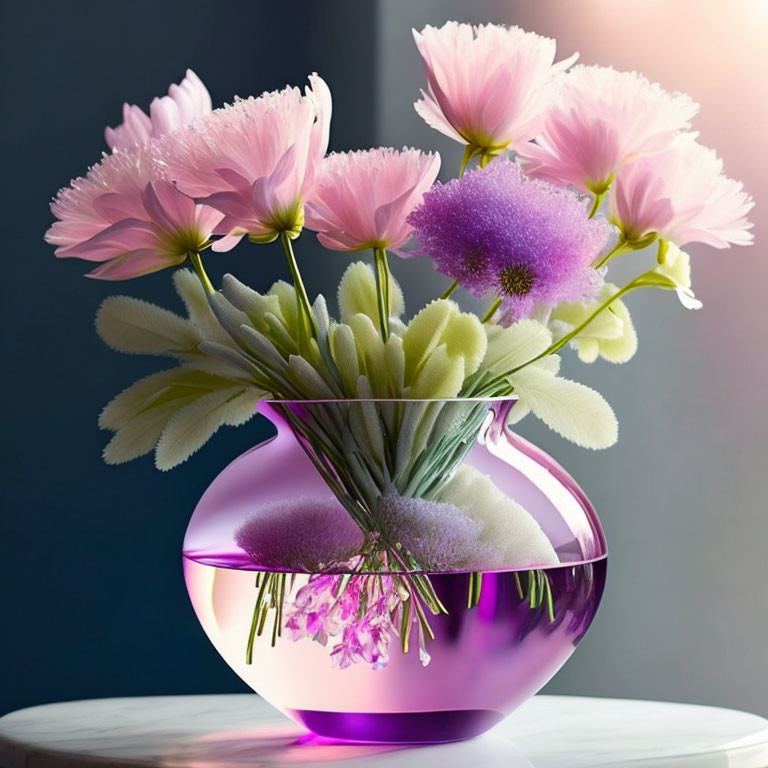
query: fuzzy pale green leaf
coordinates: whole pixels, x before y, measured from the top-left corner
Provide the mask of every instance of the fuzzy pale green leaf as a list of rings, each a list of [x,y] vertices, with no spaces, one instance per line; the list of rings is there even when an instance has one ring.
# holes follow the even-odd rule
[[[338,299],[341,321],[348,324],[352,317],[357,314],[367,315],[379,331],[378,303],[375,274],[371,266],[363,262],[354,262],[346,268],[339,285]],[[391,277],[389,295],[389,313],[391,317],[399,317],[404,310],[404,304],[402,290],[395,279]]]
[[[483,325],[475,314],[470,313],[456,312],[450,318],[443,335],[443,341],[446,345],[448,355],[459,355],[463,357],[465,362],[465,376],[470,376],[478,369],[486,353],[487,347],[487,338]]]
[[[377,397],[387,397],[389,376],[384,345],[380,333],[370,318],[364,314],[357,314],[350,319],[350,326],[354,335],[360,363],[361,372],[367,376]]]
[[[176,271],[173,276],[173,280],[176,291],[184,303],[190,320],[197,326],[201,338],[220,343],[229,343],[228,336],[218,322],[209,304],[207,295],[198,278],[192,271],[184,269]]]
[[[141,379],[115,396],[103,410],[99,418],[99,426],[103,429],[118,429],[159,399],[174,399],[195,391],[203,393],[216,389],[232,386],[232,381],[225,377],[200,370],[187,365],[155,373]]]
[[[118,464],[127,462],[147,454],[154,449],[159,438],[169,421],[183,408],[192,403],[202,395],[188,390],[184,395],[155,405],[151,405],[122,426],[114,435],[104,449],[103,454],[104,461],[108,464]]]
[[[233,413],[243,406],[237,402],[237,396],[242,392],[236,386],[203,395],[177,412],[170,420],[159,438],[155,452],[155,465],[161,472],[171,469],[184,461],[201,448],[220,427],[233,417]]]
[[[504,327],[493,324],[484,325],[488,341],[487,351],[482,366],[491,373],[499,375],[523,365],[536,357],[547,349],[552,343],[552,335],[545,325],[535,320],[529,319],[523,319],[508,327]]]
[[[410,382],[416,373],[442,341],[443,334],[452,316],[458,310],[453,302],[446,300],[435,300],[422,309],[410,322],[403,336],[403,348],[405,356],[405,374],[406,382]]]
[[[96,329],[100,336],[108,346],[118,351],[135,354],[165,355],[194,354],[197,346],[202,339],[195,325],[191,322],[170,311],[140,299],[124,296],[113,296],[104,300],[96,314]]]
[[[353,398],[360,372],[357,349],[355,345],[355,338],[351,328],[344,323],[333,327],[330,333],[330,345],[334,361],[342,379],[346,395]]]
[[[242,283],[230,274],[225,274],[222,280],[221,292],[230,303],[238,309],[247,314],[250,319],[258,330],[264,331],[265,316],[268,312],[279,318],[282,324],[282,314],[280,306],[280,301],[277,295],[269,294],[265,295],[261,294]]]
[[[607,448],[616,442],[618,435],[618,423],[611,407],[600,394],[585,385],[558,377],[538,366],[528,366],[509,378],[519,398],[519,405],[526,407],[558,434],[583,447],[597,449]]]
[[[428,358],[410,389],[409,397],[419,399],[431,399],[456,397],[460,391],[465,377],[465,364],[464,357],[460,355],[449,355],[446,345],[440,345]]]

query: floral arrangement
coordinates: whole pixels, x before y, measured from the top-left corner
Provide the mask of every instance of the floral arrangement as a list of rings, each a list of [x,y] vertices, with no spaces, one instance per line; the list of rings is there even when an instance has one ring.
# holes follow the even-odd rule
[[[446,570],[471,570],[469,606],[478,603],[482,569],[521,568],[519,592],[555,620],[544,567],[558,559],[532,515],[463,460],[485,421],[483,398],[516,397],[511,423],[531,413],[564,437],[586,448],[603,449],[617,441],[616,417],[600,393],[559,375],[560,354],[571,347],[583,362],[625,363],[636,353],[637,337],[624,297],[641,287],[674,291],[685,308],[697,309],[686,245],[697,241],[717,248],[750,244],[750,197],[723,173],[721,160],[690,131],[698,106],[685,94],[668,92],[637,73],[555,60],[555,41],[514,27],[449,23],[414,34],[428,82],[414,108],[429,125],[465,146],[457,178],[438,183],[439,155],[410,148],[328,153],[332,94],[315,73],[304,92],[293,87],[213,108],[206,88],[193,71],[144,110],[124,104],[122,123],[105,134],[111,152],[57,195],[51,206],[56,220],[45,237],[60,257],[93,261],[92,279],[123,280],[187,264],[172,276],[187,316],[126,296],[107,297],[96,316],[97,331],[108,345],[121,352],[168,357],[174,365],[139,380],[116,396],[100,414],[100,426],[114,433],[103,454],[108,463],[121,463],[154,451],[157,469],[169,470],[198,450],[222,425],[242,425],[257,412],[260,400],[317,402],[310,418],[283,411],[336,501],[297,500],[257,508],[235,533],[235,544],[264,571],[259,575],[248,657],[271,612],[273,640],[284,631],[332,646],[340,667],[360,660],[377,667],[386,663],[393,636],[406,652],[415,631],[423,663],[428,663],[429,615],[444,610],[427,574]],[[287,260],[289,278],[260,293],[227,274],[217,290],[206,274],[202,258],[218,259],[244,239],[259,247],[278,240]],[[321,294],[310,300],[293,245],[307,229],[328,249],[370,254],[348,266],[339,283],[337,317]],[[390,256],[431,259],[438,274],[433,302],[406,315],[402,288],[390,271]],[[654,245],[656,260],[623,286],[607,280],[612,261]],[[488,303],[482,317],[462,310],[455,300],[464,290]],[[314,574],[295,591],[291,571]]]

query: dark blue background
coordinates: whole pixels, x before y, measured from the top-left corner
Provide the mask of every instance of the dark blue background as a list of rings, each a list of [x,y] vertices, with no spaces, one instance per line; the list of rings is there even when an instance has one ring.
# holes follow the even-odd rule
[[[178,308],[167,272],[119,285],[84,279],[85,263],[57,260],[42,238],[51,220],[47,205],[54,192],[99,159],[105,126],[118,124],[123,100],[145,106],[192,67],[207,83],[215,104],[292,83],[304,85],[308,73],[316,70],[330,82],[335,96],[332,148],[362,147],[372,143],[375,118],[373,4],[356,1],[291,2],[289,13],[282,4],[248,1],[158,0],[51,2],[4,3],[1,28],[3,165],[2,310],[3,409],[0,505],[0,712],[49,701],[115,695],[237,691],[245,688],[209,645],[187,601],[180,569],[180,547],[186,523],[201,492],[226,463],[259,439],[266,427],[255,422],[239,430],[226,429],[182,467],[170,473],[157,473],[149,457],[120,467],[105,467],[99,455],[108,437],[95,426],[99,409],[118,391],[164,362],[116,354],[105,347],[94,333],[93,318],[99,303],[112,292],[129,293]],[[244,247],[207,261],[214,281],[227,270],[262,288],[285,273],[282,255],[274,246]],[[346,259],[323,252],[306,236],[299,243],[300,258],[312,290],[332,290]]]

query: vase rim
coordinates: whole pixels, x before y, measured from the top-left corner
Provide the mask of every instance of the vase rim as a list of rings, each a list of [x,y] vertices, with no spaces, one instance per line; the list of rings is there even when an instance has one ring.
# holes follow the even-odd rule
[[[369,403],[403,403],[407,404],[424,403],[501,403],[516,402],[519,397],[515,394],[510,395],[481,397],[477,396],[467,397],[433,398],[407,398],[403,397],[397,398],[336,398],[278,399],[264,399],[259,402],[274,405],[338,404]]]

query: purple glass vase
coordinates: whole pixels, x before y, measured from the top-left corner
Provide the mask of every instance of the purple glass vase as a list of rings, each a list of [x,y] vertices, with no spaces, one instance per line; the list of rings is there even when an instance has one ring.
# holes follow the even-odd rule
[[[238,457],[216,478],[200,500],[189,525],[184,544],[184,572],[193,607],[210,640],[232,669],[261,696],[294,720],[321,736],[350,741],[428,743],[465,739],[487,731],[546,684],[569,657],[593,621],[602,596],[606,573],[606,545],[596,513],[575,481],[545,453],[507,429],[513,398],[487,400],[278,402],[262,403],[259,410],[277,427],[276,435]],[[393,637],[385,663],[339,665],[332,641],[294,636],[286,630],[286,617],[276,610],[265,631],[255,631],[266,622],[254,602],[266,578],[278,572],[255,561],[237,546],[235,533],[255,508],[294,498],[328,503],[346,494],[357,497],[362,510],[376,504],[359,473],[361,453],[371,477],[400,483],[411,495],[435,493],[465,464],[489,477],[498,489],[528,511],[551,545],[554,562],[519,561],[489,572],[409,572],[405,563],[392,564],[388,573],[355,571],[334,576],[348,586],[356,580],[419,580],[413,603],[425,584],[441,610],[426,614],[429,628],[405,648]],[[376,467],[360,423],[373,421],[392,444]],[[319,576],[295,569],[277,579],[288,601]],[[408,609],[407,621],[419,625]]]

